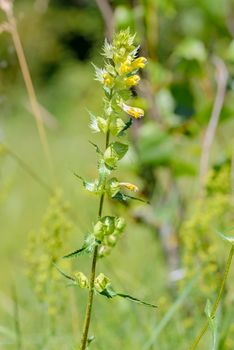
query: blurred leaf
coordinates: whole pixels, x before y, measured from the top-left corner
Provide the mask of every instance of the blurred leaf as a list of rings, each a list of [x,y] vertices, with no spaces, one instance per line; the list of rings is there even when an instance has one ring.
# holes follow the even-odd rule
[[[207,58],[207,55],[205,47],[203,42],[195,38],[189,37],[183,40],[176,48],[174,52],[175,57],[183,58],[189,60],[193,60],[193,59],[203,63]]]
[[[221,232],[217,231],[218,235],[224,240],[232,244],[234,244],[234,238],[233,234],[232,236],[227,236],[225,232],[225,234]],[[234,230],[233,228],[228,231],[232,231]]]
[[[139,151],[141,163],[142,162],[146,164],[157,165],[165,165],[165,166],[169,164],[174,147],[173,141],[165,131],[160,130],[156,124],[152,123],[147,123],[141,128],[139,138]]]
[[[212,333],[212,340],[213,338],[212,345],[212,350],[216,350],[217,348],[217,333],[218,327],[216,317],[211,315],[212,309],[212,305],[210,300],[208,299],[206,303],[205,310],[206,316],[208,317],[209,325],[211,329]]]
[[[73,277],[67,274],[59,268],[57,264],[54,263],[54,265],[60,274],[64,277],[70,280],[74,283],[76,283],[76,279]]]

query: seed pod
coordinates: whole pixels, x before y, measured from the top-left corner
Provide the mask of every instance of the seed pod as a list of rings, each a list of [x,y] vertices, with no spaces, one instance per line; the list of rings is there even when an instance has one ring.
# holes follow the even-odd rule
[[[81,272],[78,272],[74,274],[74,276],[76,280],[80,287],[80,288],[84,289],[85,288],[89,288],[89,282],[87,277]]]
[[[110,283],[110,279],[106,277],[103,273],[100,273],[96,278],[94,282],[94,286],[95,288],[98,293],[102,293]]]

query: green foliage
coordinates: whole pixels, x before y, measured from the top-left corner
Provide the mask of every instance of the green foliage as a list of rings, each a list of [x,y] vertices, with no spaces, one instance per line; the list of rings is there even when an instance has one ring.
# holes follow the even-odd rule
[[[104,154],[104,159],[107,166],[112,169],[115,169],[118,161],[122,159],[126,153],[128,149],[128,145],[118,142],[114,142],[110,144],[110,145],[106,150]]]
[[[181,237],[183,241],[184,249],[183,257],[186,268],[186,274],[191,277],[199,264],[203,269],[203,277],[201,285],[201,290],[204,294],[207,297],[216,292],[219,284],[216,282],[220,280],[220,270],[219,261],[217,258],[217,253],[219,249],[220,239],[216,233],[217,229],[221,231],[232,224],[233,216],[232,217],[233,205],[230,194],[230,164],[225,164],[218,170],[213,169],[208,176],[206,183],[206,191],[203,197],[197,199],[193,206],[191,217],[187,219],[184,223],[181,230]]]
[[[69,208],[69,204],[64,201],[61,190],[57,190],[50,200],[48,208],[43,219],[42,225],[38,232],[31,232],[28,238],[28,242],[25,254],[27,265],[27,274],[30,280],[35,293],[39,301],[45,304],[48,313],[54,317],[64,305],[63,299],[56,292],[56,290],[61,288],[61,281],[53,265],[59,260],[69,238],[69,234],[71,230],[71,223],[68,212]],[[62,267],[69,268],[69,262],[62,265],[64,266]]]
[[[83,226],[91,222],[88,236],[99,250],[108,237],[108,251],[113,254],[99,265],[107,276],[113,275],[117,290],[132,290],[150,300],[153,294],[159,306],[157,318],[146,310],[117,299],[113,301],[116,312],[110,314],[110,304],[97,297],[93,327],[96,337],[94,347],[98,349],[150,349],[155,347],[165,350],[171,348],[186,349],[195,336],[205,316],[203,311],[206,297],[212,301],[221,279],[227,243],[233,243],[233,198],[230,186],[231,168],[221,163],[223,159],[232,157],[233,104],[233,1],[205,1],[196,3],[192,1],[170,0],[132,2],[114,1],[110,2],[113,11],[115,27],[121,29],[130,26],[137,31],[136,42],[141,44],[140,54],[149,56],[144,76],[135,70],[133,63],[145,64],[144,60],[138,60],[132,56],[121,65],[118,60],[126,56],[129,42],[125,39],[113,66],[113,45],[106,41],[104,49],[106,64],[98,73],[105,92],[104,110],[100,112],[100,88],[94,89],[91,79],[92,68],[86,60],[90,57],[97,67],[102,66],[96,53],[103,38],[104,23],[95,2],[82,1],[79,6],[73,1],[50,1],[47,10],[42,8],[48,1],[23,1],[15,1],[15,14],[20,35],[43,111],[43,120],[49,130],[49,139],[56,168],[56,183],[60,183],[72,204],[77,226],[75,236],[69,238],[75,248],[86,230]],[[8,288],[12,283],[12,274],[8,272],[15,266],[13,277],[17,279],[23,335],[23,349],[41,349],[76,348],[79,335],[80,316],[83,312],[82,304],[87,290],[78,292],[78,288],[66,288],[55,268],[51,274],[59,280],[55,288],[47,290],[66,305],[62,310],[55,302],[43,301],[39,308],[23,277],[20,256],[25,244],[25,231],[37,224],[46,201],[43,191],[5,152],[1,161],[0,183],[1,221],[2,234],[0,248],[2,259],[0,348],[16,347]],[[49,177],[44,166],[25,98],[19,66],[13,49],[10,34],[1,33],[0,89],[1,117],[0,136],[48,183]],[[212,62],[215,55],[223,60],[229,72],[228,84],[218,126],[211,150],[210,165],[218,164],[209,174],[204,195],[200,197],[199,166],[203,136],[210,118],[217,90],[216,69]],[[122,238],[118,249],[111,249],[115,241],[111,235],[104,235],[102,243],[94,237],[94,226],[104,218],[93,220],[94,208],[79,187],[74,188],[74,179],[67,173],[70,168],[79,170],[86,189],[95,194],[93,202],[104,193],[110,198],[103,208],[117,219],[128,206],[134,220],[129,220],[128,233]],[[113,174],[103,159],[104,148],[95,145],[98,159],[98,173],[94,181],[85,181],[94,177],[94,152],[89,152],[86,120],[82,117],[86,106],[97,113],[90,113],[91,127],[97,144],[108,131],[122,143],[119,138],[132,126],[129,162],[116,163],[117,169],[122,168],[124,172]],[[227,285],[224,293],[225,299],[220,306],[220,312],[214,321],[218,323],[217,348],[228,350],[234,349],[232,320],[233,308],[232,297]],[[63,259],[56,264],[69,273],[64,276],[71,285],[87,287],[86,255],[81,259]],[[186,277],[182,285],[187,285],[188,278],[196,273],[197,267],[204,271],[188,293],[183,295],[172,277],[176,271],[185,268]],[[136,192],[122,183],[133,176],[134,171],[141,189],[139,196],[150,200],[151,206],[135,206],[128,191]],[[56,307],[58,333],[54,334],[44,320],[49,304]],[[61,256],[70,251],[71,245],[67,246],[68,236],[57,255]],[[205,349],[211,347],[211,337],[204,337],[200,346]],[[44,242],[38,250],[37,260],[44,253]],[[124,201],[126,206],[114,206],[113,200]],[[131,99],[132,92],[143,95],[141,99]],[[138,123],[133,118],[143,116],[144,110],[146,118]],[[75,300],[67,299],[70,291],[75,292]],[[85,55],[86,45],[90,45],[84,60],[79,57]],[[138,89],[139,76],[144,77]],[[75,271],[70,274],[70,263]],[[38,30],[27,30],[35,26]]]

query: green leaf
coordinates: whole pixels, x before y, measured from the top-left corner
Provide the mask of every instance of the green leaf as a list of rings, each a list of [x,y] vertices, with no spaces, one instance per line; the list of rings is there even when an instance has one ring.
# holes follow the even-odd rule
[[[107,39],[105,39],[103,50],[103,54],[106,58],[111,59],[112,59],[113,55],[113,48],[112,44],[108,43]]]
[[[73,174],[82,181],[84,188],[90,192],[95,193],[93,194],[98,194],[100,193],[100,189],[97,182],[96,181],[94,182],[88,182],[85,180],[79,175],[75,173]]]
[[[103,80],[103,75],[105,72],[103,69],[99,68],[94,64],[92,63],[93,66],[95,70],[95,80],[100,81],[102,84]]]
[[[107,133],[108,128],[108,124],[107,120],[101,117],[97,117],[97,123],[99,130],[100,130],[104,133]]]
[[[211,315],[212,311],[212,305],[210,300],[208,298],[206,303],[205,310],[206,315],[208,318],[209,325],[212,332],[212,340],[213,338],[212,350],[214,350],[216,349],[217,339],[217,334],[218,326],[217,321],[214,315],[213,316]]]
[[[177,46],[175,53],[176,56],[182,58],[189,60],[193,59],[198,61],[203,62],[205,61],[207,57],[207,53],[204,45],[202,41],[195,39],[197,38],[187,37]]]
[[[143,199],[128,195],[125,194],[121,192],[117,192],[112,198],[121,202],[125,202],[130,199],[133,200],[139,201],[145,203],[149,204],[149,202],[144,200]]]
[[[90,125],[89,125],[92,131],[96,133],[100,132],[100,129],[98,125],[98,121],[96,116],[91,112],[88,109],[88,111],[90,118]]]
[[[109,179],[106,185],[106,189],[107,193],[111,198],[115,197],[120,190],[120,186],[119,182],[117,178],[112,178],[110,179]]]
[[[99,146],[91,141],[88,142],[95,147],[97,153],[101,155],[103,155],[103,153],[100,149]]]
[[[79,249],[72,252],[62,257],[65,259],[70,258],[74,258],[84,254],[91,254],[94,250],[94,249],[98,244],[99,243],[95,238],[95,236],[91,234],[92,235],[87,236],[87,237],[84,242],[83,246]]]
[[[232,236],[228,236],[225,234],[218,231],[217,230],[218,235],[224,240],[232,244],[234,244],[234,238],[232,234]],[[234,230],[233,229],[233,228],[229,230],[230,231]]]
[[[66,278],[73,282],[73,284],[75,283],[76,285],[76,279],[73,277],[67,274],[60,269],[57,264],[54,263],[55,268],[56,268],[61,275]]]
[[[108,298],[112,298],[116,296],[117,296],[117,294],[112,287],[110,283],[101,293],[98,293]]]
[[[143,301],[130,295],[125,294],[121,293],[117,293],[117,296],[124,298],[136,303],[147,306],[154,308],[157,308],[157,306],[153,304]]]
[[[114,142],[110,144],[110,145],[106,150],[104,154],[104,159],[106,164],[111,168],[115,168],[116,166],[117,161],[118,161],[124,157],[128,150],[128,145],[118,142]]]
[[[119,131],[118,136],[124,136],[126,130],[130,128],[133,122],[131,117],[128,122],[125,123],[125,125],[121,131],[120,129],[120,133]]]
[[[124,121],[120,118],[115,118],[117,119],[113,119],[110,124],[110,130],[111,134],[115,136],[118,135],[125,126],[125,125]]]
[[[104,296],[108,298],[112,298],[117,296],[128,300],[139,304],[155,308],[157,308],[157,306],[153,304],[143,301],[130,295],[122,293],[119,293],[115,292],[115,291],[111,285],[110,283],[104,290],[100,293],[99,294]]]

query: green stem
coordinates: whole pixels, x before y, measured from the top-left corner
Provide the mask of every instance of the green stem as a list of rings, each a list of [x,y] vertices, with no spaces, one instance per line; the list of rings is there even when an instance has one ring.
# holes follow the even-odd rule
[[[93,303],[94,289],[94,283],[96,272],[96,268],[98,253],[98,247],[96,246],[94,250],[91,269],[90,280],[89,292],[88,301],[86,309],[85,319],[84,322],[83,331],[81,343],[80,350],[85,350],[86,348],[87,341],[90,323],[92,310]],[[105,193],[102,193],[99,204],[98,215],[99,219],[102,215],[103,205],[104,201]],[[106,148],[108,147],[110,134],[109,130],[108,129],[106,136]]]
[[[210,318],[212,318],[214,317],[220,302],[221,298],[222,297],[226,282],[230,268],[234,252],[234,245],[232,244],[226,264],[224,274],[220,287],[219,292],[211,311]],[[199,334],[190,348],[190,350],[192,350],[196,349],[198,344],[208,328],[209,324],[208,320],[206,323]]]

